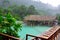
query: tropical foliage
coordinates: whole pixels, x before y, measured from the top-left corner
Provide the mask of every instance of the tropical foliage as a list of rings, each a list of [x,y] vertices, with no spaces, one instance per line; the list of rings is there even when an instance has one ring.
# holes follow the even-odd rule
[[[22,26],[21,25],[20,21],[17,23],[18,20],[12,16],[10,12],[6,13],[8,14],[2,15],[0,12],[0,33],[2,33],[7,34],[12,36],[19,37],[18,33],[21,29]]]

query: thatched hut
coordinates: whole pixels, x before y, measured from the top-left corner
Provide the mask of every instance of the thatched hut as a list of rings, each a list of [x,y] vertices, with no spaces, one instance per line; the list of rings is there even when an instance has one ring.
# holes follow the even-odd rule
[[[31,16],[27,16],[24,18],[24,22],[28,24],[29,25],[53,25],[55,20],[56,20],[56,16],[46,16],[34,15],[29,15]]]

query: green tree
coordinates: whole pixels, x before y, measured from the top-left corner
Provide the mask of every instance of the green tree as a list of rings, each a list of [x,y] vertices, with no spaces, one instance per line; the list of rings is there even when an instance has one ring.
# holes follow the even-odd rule
[[[19,9],[20,9],[20,15],[22,19],[25,15],[26,17],[27,7],[25,5],[21,5]]]
[[[32,5],[28,7],[27,14],[31,15],[32,14],[38,14],[38,13],[36,9],[33,5]]]
[[[0,18],[0,33],[8,34],[9,35],[17,37],[21,37],[18,35],[18,33],[21,29],[22,26],[21,25],[20,21],[19,21],[13,17],[9,11],[4,17],[1,13]],[[16,22],[18,21],[18,23]]]
[[[14,14],[18,14],[23,20],[23,18],[26,14],[27,10],[27,7],[24,5],[18,6],[14,5],[16,6],[14,7],[15,6],[11,7],[12,9],[12,13]]]

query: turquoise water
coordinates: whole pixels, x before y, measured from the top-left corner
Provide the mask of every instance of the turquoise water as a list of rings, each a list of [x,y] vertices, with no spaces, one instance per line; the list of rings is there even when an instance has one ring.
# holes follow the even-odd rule
[[[26,34],[28,34],[35,35],[35,36],[39,35],[44,32],[50,28],[49,26],[29,26],[25,25],[22,27],[22,31],[20,31],[19,36],[20,34],[20,39],[25,40],[26,36]]]

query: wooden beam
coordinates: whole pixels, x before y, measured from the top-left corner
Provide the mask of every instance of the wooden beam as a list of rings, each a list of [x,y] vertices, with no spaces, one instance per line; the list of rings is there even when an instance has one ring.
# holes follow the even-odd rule
[[[12,39],[19,40],[19,38],[14,37],[6,34],[0,33],[0,36],[6,37]]]

